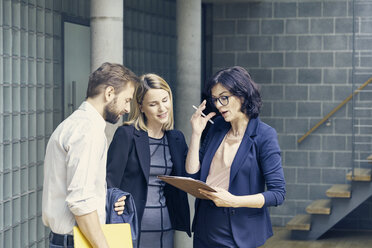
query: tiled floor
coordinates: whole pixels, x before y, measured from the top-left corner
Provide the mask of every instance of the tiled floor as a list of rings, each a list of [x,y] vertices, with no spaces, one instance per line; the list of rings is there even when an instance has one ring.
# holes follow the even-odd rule
[[[283,227],[274,227],[274,236],[269,239],[261,248],[372,248],[372,231],[330,231],[325,234],[321,239],[314,241],[298,241],[290,239],[290,232]]]

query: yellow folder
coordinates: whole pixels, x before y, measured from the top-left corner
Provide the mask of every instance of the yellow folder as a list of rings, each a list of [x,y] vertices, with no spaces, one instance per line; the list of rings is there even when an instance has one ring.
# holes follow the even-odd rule
[[[130,224],[126,223],[122,223],[118,224],[105,224],[101,226],[110,248],[121,248],[125,247],[126,248],[133,248],[131,233]],[[74,245],[75,248],[90,248],[92,247],[76,225],[73,227]]]

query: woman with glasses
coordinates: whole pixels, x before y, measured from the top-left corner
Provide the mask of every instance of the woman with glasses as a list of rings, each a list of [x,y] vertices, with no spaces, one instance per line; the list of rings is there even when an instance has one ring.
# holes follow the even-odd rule
[[[205,99],[191,117],[192,133],[189,149],[186,161],[186,171],[213,187],[217,192],[199,191],[210,200],[197,199],[195,205],[195,213],[193,225],[194,237],[194,247],[257,247],[263,245],[268,238],[273,235],[269,214],[267,207],[272,206],[277,206],[283,203],[285,195],[285,183],[276,131],[271,127],[261,121],[258,117],[261,105],[261,97],[257,86],[244,68],[236,66],[218,71],[206,84],[206,94],[221,116],[216,118],[208,131],[203,143],[199,149],[201,135],[209,119],[216,114],[212,112],[203,118],[202,112],[206,106]]]
[[[154,74],[146,74],[140,77],[140,84],[136,90],[127,122],[116,131],[109,148],[107,162],[107,187],[115,187],[132,194],[135,202],[139,224],[139,237],[138,248],[150,247],[173,248],[174,230],[184,231],[191,237],[189,207],[186,193],[171,186],[158,179],[157,175],[168,175],[185,176],[185,161],[188,149],[183,133],[173,129],[173,106],[171,89],[164,79]]]

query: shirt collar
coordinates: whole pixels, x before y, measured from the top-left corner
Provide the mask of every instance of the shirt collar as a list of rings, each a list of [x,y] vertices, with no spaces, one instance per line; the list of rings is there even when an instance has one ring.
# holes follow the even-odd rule
[[[88,112],[93,120],[94,121],[95,121],[98,126],[104,130],[106,126],[106,123],[102,116],[89,102],[85,101],[80,105],[79,110],[80,110]]]

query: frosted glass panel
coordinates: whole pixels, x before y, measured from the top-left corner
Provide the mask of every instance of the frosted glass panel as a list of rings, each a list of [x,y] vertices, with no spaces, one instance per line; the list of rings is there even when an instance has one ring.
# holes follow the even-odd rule
[[[75,1],[64,1],[65,11],[62,11],[62,0],[2,0],[0,4],[0,164],[0,247],[49,247],[48,239],[49,229],[44,227],[41,217],[41,206],[43,175],[43,165],[46,143],[54,129],[62,118],[62,79],[63,63],[61,53],[63,44],[62,39],[62,16],[73,16],[78,19],[89,20],[90,5],[89,0]]]

